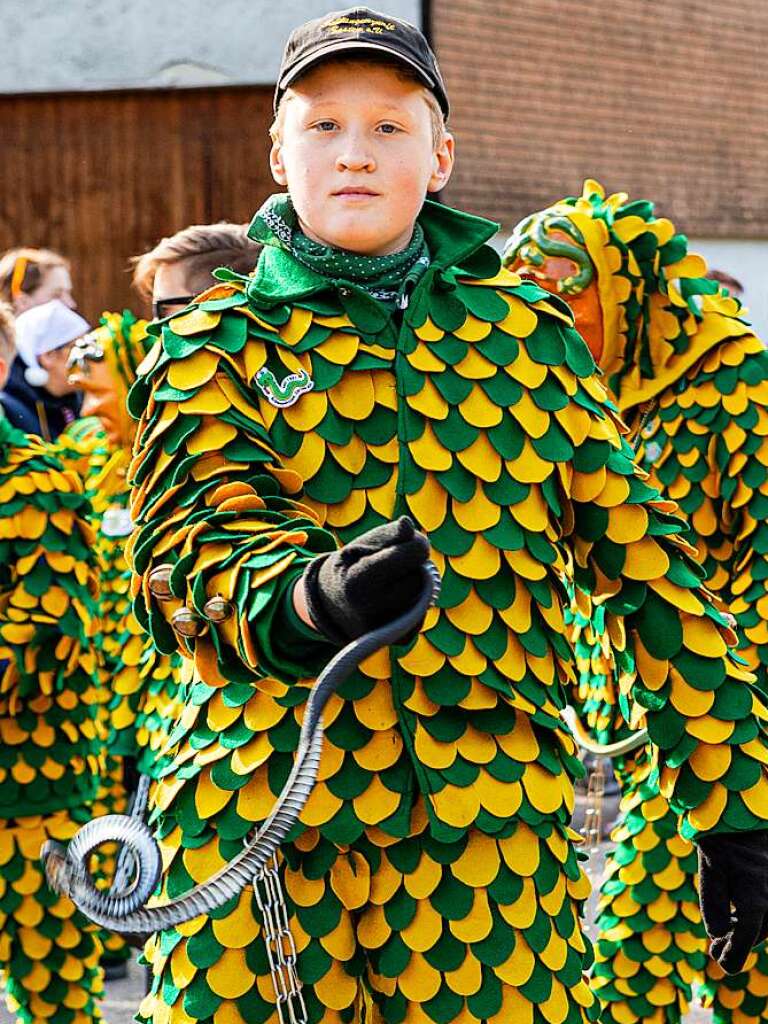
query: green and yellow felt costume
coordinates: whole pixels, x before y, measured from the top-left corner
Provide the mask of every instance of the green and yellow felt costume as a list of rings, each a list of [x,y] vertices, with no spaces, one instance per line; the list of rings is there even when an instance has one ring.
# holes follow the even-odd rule
[[[51,446],[15,430],[4,417],[0,418],[0,819],[0,962],[9,1008],[23,1024],[85,1024],[101,1017],[96,1002],[103,988],[98,963],[102,947],[94,930],[69,901],[48,889],[40,859],[40,848],[49,837],[67,841],[90,816],[102,768],[103,732],[100,727],[99,671],[93,647],[96,581],[92,535],[87,522],[87,502],[76,474],[64,469]]]
[[[738,621],[739,654],[756,674],[757,686],[766,692],[768,652],[768,354],[743,318],[739,303],[706,275],[706,265],[667,219],[655,217],[652,203],[607,195],[596,182],[587,181],[582,196],[564,200],[522,222],[509,241],[507,261],[565,298],[575,311],[577,325],[600,362],[618,406],[639,444],[639,461],[662,493],[678,502],[692,527],[692,539],[709,588],[719,595]],[[678,815],[659,791],[648,749],[624,759],[617,767],[623,790],[623,820],[617,831],[599,908],[595,987],[604,1007],[604,1020],[619,1024],[679,1022],[690,1002],[692,985],[705,971],[716,1024],[768,1021],[768,952],[763,948],[751,954],[744,973],[728,977],[706,955],[707,943],[696,894],[697,858],[692,844],[678,833]],[[585,719],[598,742],[613,742],[629,732],[602,608],[574,610],[580,700]],[[723,755],[721,766],[730,789],[752,785],[757,776]],[[712,706],[712,694],[692,689],[679,710],[694,715]],[[699,736],[715,746],[727,728],[713,722]],[[733,690],[734,708],[750,698]]]
[[[241,848],[244,836],[266,817],[290,770],[308,686],[333,649],[296,618],[290,595],[311,558],[405,512],[427,533],[444,580],[440,599],[415,641],[369,658],[329,704],[319,781],[284,852],[282,868],[300,974],[311,1021],[356,1021],[367,998],[387,1024],[465,1021],[570,1023],[594,1020],[598,1009],[584,976],[593,959],[578,918],[588,890],[570,831],[576,746],[559,716],[574,678],[572,653],[563,634],[564,577],[603,598],[610,630],[627,663],[638,667],[633,691],[660,751],[662,787],[691,837],[699,830],[760,828],[768,807],[767,750],[754,715],[766,712],[726,648],[732,633],[704,590],[673,502],[661,499],[634,464],[620,424],[565,304],[501,267],[488,241],[497,225],[427,201],[419,220],[424,250],[397,286],[362,287],[341,275],[338,255],[324,264],[294,243],[290,204],[274,196],[254,219],[250,233],[266,246],[253,279],[219,271],[222,281],[162,328],[129,399],[140,425],[132,468],[136,613],[162,651],[182,651],[193,671],[184,715],[171,736],[173,758],[155,791],[156,827],[164,855],[163,893],[174,897],[211,875]],[[238,1024],[278,1019],[254,893],[248,888],[232,906],[156,936],[147,948],[155,978],[141,1015],[157,1024],[197,1021]]]

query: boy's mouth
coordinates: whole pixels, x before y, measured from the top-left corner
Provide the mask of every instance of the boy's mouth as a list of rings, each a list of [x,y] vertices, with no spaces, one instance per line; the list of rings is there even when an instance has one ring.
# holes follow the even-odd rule
[[[350,186],[334,191],[333,195],[337,197],[354,199],[357,198],[361,199],[378,196],[380,194],[373,190],[364,186]]]

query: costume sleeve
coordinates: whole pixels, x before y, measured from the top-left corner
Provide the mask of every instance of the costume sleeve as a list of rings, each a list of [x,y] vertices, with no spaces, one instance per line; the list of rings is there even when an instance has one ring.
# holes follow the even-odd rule
[[[41,691],[52,692],[63,689],[68,676],[81,666],[93,675],[95,663],[87,641],[94,631],[95,587],[92,532],[86,521],[86,501],[76,474],[54,468],[53,459],[41,457],[28,461],[29,472],[19,471],[0,480],[0,558],[6,578],[0,598],[0,639],[5,657],[13,661],[19,696],[25,697]]]
[[[24,448],[11,449],[11,456],[0,477],[0,703],[3,709],[3,751],[0,755],[0,786],[3,804],[14,803],[14,788],[26,794],[26,814],[34,814],[36,800],[43,806],[49,792],[68,787],[66,798],[75,790],[90,795],[99,772],[98,714],[101,700],[96,656],[91,639],[95,630],[95,581],[92,534],[86,520],[86,502],[77,475],[63,470],[41,442],[24,437]],[[9,760],[14,769],[6,773]]]
[[[605,606],[593,605],[588,594],[582,591],[570,589],[571,602],[565,613],[565,621],[574,656],[576,678],[571,688],[571,701],[579,716],[582,726],[593,740],[604,745],[627,737],[630,730],[620,711],[616,661],[605,621]]]
[[[707,572],[708,586],[722,597],[739,624],[739,652],[755,675],[762,693],[768,692],[768,477],[768,355],[759,339],[750,334],[721,343],[703,360],[681,394],[671,390],[662,397],[657,415],[645,433],[640,459],[655,456],[654,473],[687,514],[699,539],[697,553]]]
[[[326,659],[329,647],[319,639],[314,648],[301,643],[295,652],[278,647],[271,639],[277,630],[291,629],[282,613],[287,594],[311,558],[336,546],[332,534],[321,528],[314,512],[301,501],[302,478],[281,464],[273,446],[266,419],[272,408],[253,380],[280,341],[276,329],[244,307],[242,293],[222,284],[213,290],[217,297],[164,325],[161,339],[141,366],[128,403],[139,424],[130,475],[133,486],[132,515],[136,528],[127,551],[134,573],[133,588],[136,617],[151,634],[160,651],[193,655],[204,679],[252,682],[271,674],[286,682],[313,675]],[[170,623],[187,609],[204,624],[205,634],[184,641]],[[171,567],[167,601],[152,592],[153,572],[163,565]],[[301,358],[286,349],[281,358],[301,369]],[[219,602],[218,612],[212,612],[211,600]]]
[[[633,452],[621,435],[621,426],[597,378],[570,379],[575,405],[589,412],[570,463],[559,468],[567,501],[564,517],[573,557],[576,584],[605,606],[607,628],[613,644],[624,693],[646,712],[650,738],[657,749],[661,788],[683,820],[683,833],[690,838],[700,831],[731,831],[764,827],[768,812],[768,747],[758,725],[768,715],[748,674],[728,649],[737,641],[714,598],[700,585],[703,575],[674,502],[662,499],[633,461]],[[573,330],[563,331],[563,342],[574,350],[583,344]],[[631,707],[623,707],[632,724]]]

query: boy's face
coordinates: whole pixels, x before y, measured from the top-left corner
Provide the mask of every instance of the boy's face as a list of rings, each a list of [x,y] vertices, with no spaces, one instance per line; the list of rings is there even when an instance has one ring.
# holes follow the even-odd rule
[[[385,255],[403,249],[409,242],[426,194],[440,190],[447,183],[453,164],[453,139],[447,133],[436,150],[433,140],[431,118],[423,87],[399,77],[393,69],[368,63],[335,63],[331,61],[312,70],[285,93],[280,139],[273,145],[270,159],[273,176],[281,186],[287,186],[304,234],[325,245],[368,255]]]

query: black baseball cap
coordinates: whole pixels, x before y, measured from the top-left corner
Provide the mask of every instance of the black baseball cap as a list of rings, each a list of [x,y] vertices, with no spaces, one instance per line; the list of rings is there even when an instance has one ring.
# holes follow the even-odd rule
[[[332,13],[304,23],[292,32],[286,44],[277,81],[274,99],[275,111],[286,88],[311,67],[330,57],[340,54],[375,51],[398,61],[413,71],[434,94],[445,116],[449,114],[449,104],[443,80],[435,56],[421,31],[406,21],[362,7],[354,7]]]

